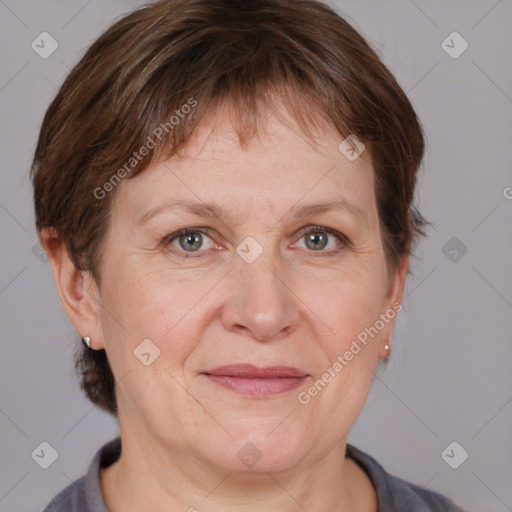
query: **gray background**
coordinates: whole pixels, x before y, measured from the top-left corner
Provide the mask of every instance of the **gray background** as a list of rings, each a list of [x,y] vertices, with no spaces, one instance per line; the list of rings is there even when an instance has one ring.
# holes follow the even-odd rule
[[[404,308],[397,322],[389,367],[378,375],[367,403],[348,440],[373,456],[390,472],[450,496],[469,511],[512,511],[512,339],[512,274],[509,270],[512,247],[511,224],[512,202],[512,132],[512,2],[508,0],[455,1],[389,0],[340,0],[332,3],[351,18],[354,25],[374,45],[411,99],[425,127],[429,147],[421,171],[418,199],[423,214],[437,226],[417,249],[413,264],[414,277],[408,279]],[[50,1],[0,0],[1,60],[0,96],[2,133],[2,184],[0,200],[1,245],[0,308],[1,313],[0,424],[1,440],[0,511],[40,511],[57,492],[84,473],[97,447],[117,434],[117,422],[94,407],[82,396],[72,369],[72,357],[79,342],[60,305],[48,265],[31,252],[36,242],[28,170],[42,116],[65,76],[92,40],[118,16],[142,3],[134,0],[54,0]],[[38,466],[30,455],[43,440],[49,442],[60,454],[46,471]],[[58,50],[44,60],[31,47],[31,43],[45,30],[59,42]],[[440,454],[455,440],[470,454],[458,470],[449,467]],[[456,59],[448,55],[440,44],[455,30],[470,44],[467,50]],[[454,51],[461,48],[460,41],[449,42]],[[457,447],[453,459],[461,457]]]

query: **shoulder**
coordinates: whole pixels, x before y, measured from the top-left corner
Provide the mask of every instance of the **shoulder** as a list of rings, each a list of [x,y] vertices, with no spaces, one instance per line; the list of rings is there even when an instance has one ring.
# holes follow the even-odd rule
[[[116,438],[102,446],[97,452],[93,458],[85,475],[70,484],[50,501],[43,512],[108,512],[103,499],[100,482],[100,468],[109,466],[119,458],[121,449],[121,445],[120,438]]]
[[[85,491],[85,475],[77,480],[70,484],[51,500],[46,507],[43,512],[81,512],[87,510]]]
[[[347,456],[351,458],[363,468],[372,481],[377,493],[379,507],[378,512],[465,512],[448,498],[440,494],[390,474],[372,457],[352,445],[347,444]]]
[[[389,482],[397,497],[397,510],[412,510],[419,512],[465,512],[450,499],[443,495],[436,492],[421,487],[415,484],[394,476],[388,474]],[[411,509],[411,505],[415,507]]]

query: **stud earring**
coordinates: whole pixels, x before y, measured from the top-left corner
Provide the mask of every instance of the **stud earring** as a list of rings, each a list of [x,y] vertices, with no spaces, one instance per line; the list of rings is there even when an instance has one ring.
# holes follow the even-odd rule
[[[390,348],[389,344],[385,344],[384,347],[384,348],[386,351],[387,353],[390,349]]]
[[[90,344],[91,340],[91,338],[87,336],[81,338],[84,345],[86,345],[88,349],[93,350]]]

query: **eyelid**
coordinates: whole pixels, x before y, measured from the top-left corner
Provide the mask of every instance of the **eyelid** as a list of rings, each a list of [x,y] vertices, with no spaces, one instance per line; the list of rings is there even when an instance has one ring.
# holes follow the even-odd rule
[[[179,237],[192,233],[196,233],[197,232],[208,235],[215,230],[207,227],[191,227],[189,228],[184,228],[170,234],[164,237],[161,243],[168,243]]]
[[[339,240],[343,247],[326,251],[318,251],[319,255],[335,254],[341,251],[345,247],[349,247],[351,243],[347,236],[336,230],[322,226],[316,225],[309,225],[300,229],[295,236],[299,241],[304,235],[314,232],[324,232],[333,236]],[[161,242],[161,244],[164,248],[169,246],[174,240],[182,236],[193,233],[198,233],[205,234],[211,238],[210,234],[216,230],[206,227],[191,227],[189,228],[184,228],[165,236]],[[205,250],[194,251],[188,252],[189,251],[176,250],[179,254],[189,258],[198,257],[193,255],[208,252]],[[317,251],[307,251],[314,254]],[[294,246],[297,242],[291,245]]]
[[[180,237],[193,233],[200,233],[209,236],[215,244],[213,238],[209,235],[216,230],[206,227],[191,227],[181,229],[168,235],[163,238],[159,245],[160,245],[164,248],[168,248],[172,242]],[[193,255],[208,252],[204,250],[192,251],[188,252],[174,248],[181,255],[185,254],[185,257],[199,257]]]
[[[318,225],[309,225],[299,230],[298,237],[299,241],[304,235],[311,233],[318,232],[324,232],[329,234],[333,236],[339,240],[343,247],[350,247],[351,243],[347,236],[340,232],[331,228],[326,227]],[[343,249],[332,249],[328,251],[309,251],[307,252],[322,254],[333,254],[338,252]]]

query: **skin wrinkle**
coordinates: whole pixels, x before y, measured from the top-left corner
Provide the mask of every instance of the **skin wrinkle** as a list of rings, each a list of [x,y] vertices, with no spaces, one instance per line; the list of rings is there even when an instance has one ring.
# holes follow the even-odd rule
[[[314,151],[301,137],[271,116],[267,121],[265,136],[242,149],[234,138],[228,116],[222,110],[216,118],[216,136],[203,140],[208,124],[198,130],[183,158],[153,164],[145,173],[119,183],[101,263],[102,287],[97,293],[103,307],[128,328],[129,336],[98,305],[77,305],[93,314],[69,314],[79,332],[89,332],[95,349],[105,347],[116,379],[130,371],[119,383],[117,393],[123,452],[120,460],[101,473],[101,485],[110,511],[185,510],[192,506],[206,511],[264,509],[290,511],[299,507],[283,487],[307,510],[376,510],[375,490],[360,468],[344,457],[347,434],[360,413],[372,384],[372,374],[394,327],[392,320],[307,406],[297,402],[297,394],[312,385],[350,345],[352,340],[402,297],[405,272],[397,273],[389,282],[380,233],[371,160],[362,157],[351,163],[337,150],[340,135],[327,131],[320,152]],[[246,361],[262,366],[280,364],[301,368],[311,375],[301,388],[269,398],[247,398],[219,387],[199,373],[207,368]],[[207,226],[215,230],[212,239],[224,249],[198,259],[177,258],[157,244],[163,237],[183,227]],[[310,256],[305,246],[294,250],[287,247],[301,227],[318,224],[347,234],[354,244],[333,256]],[[184,214],[163,213],[141,228],[136,220],[153,206],[174,198],[219,203],[235,215],[234,223]],[[295,221],[287,214],[293,207],[332,200],[343,195],[366,211],[367,224],[347,214],[330,212]],[[254,237],[265,251],[250,265],[235,253],[236,246],[247,236]],[[147,337],[162,351],[154,363],[145,368],[134,356],[132,351]],[[255,444],[264,456],[250,471],[241,464],[236,454],[248,442]],[[320,179],[335,164],[334,170]]]

